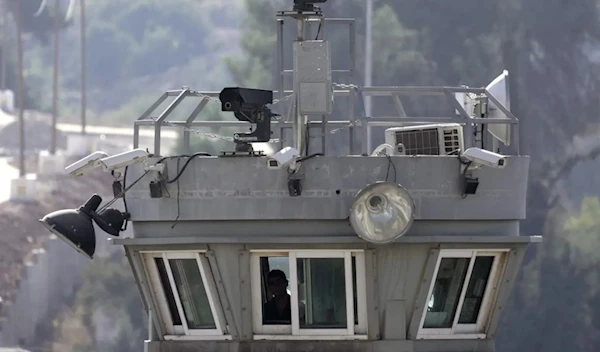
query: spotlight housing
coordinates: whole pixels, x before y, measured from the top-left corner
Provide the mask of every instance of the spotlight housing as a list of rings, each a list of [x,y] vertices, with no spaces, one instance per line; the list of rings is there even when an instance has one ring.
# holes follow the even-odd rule
[[[39,220],[41,224],[81,254],[92,259],[95,251],[96,244],[95,231],[92,220],[104,231],[113,236],[119,236],[120,232],[126,229],[126,225],[129,215],[116,209],[110,208],[97,212],[98,208],[102,202],[102,198],[94,193],[86,202],[86,203],[77,209],[71,209],[59,210],[48,214]]]
[[[350,212],[350,221],[353,228],[359,237],[372,243],[379,244],[384,244],[392,242],[407,233],[411,227],[414,220],[415,207],[414,202],[408,191],[398,184],[389,182],[377,182],[367,186],[359,191],[354,198]]]

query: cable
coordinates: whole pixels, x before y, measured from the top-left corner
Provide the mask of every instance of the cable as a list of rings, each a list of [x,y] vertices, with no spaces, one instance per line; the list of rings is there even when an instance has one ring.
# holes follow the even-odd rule
[[[460,163],[460,164],[465,165],[464,169],[461,174],[463,182],[465,182],[466,178],[467,178],[466,175],[472,163],[472,161],[464,161],[459,154],[458,159]],[[462,199],[464,199],[469,195],[465,193],[464,187],[461,195]]]
[[[123,184],[123,189],[127,188],[126,187],[126,183],[128,167],[130,166],[126,166],[124,171]],[[128,213],[128,208],[126,198],[124,194],[123,197],[124,209],[125,213]]]
[[[323,153],[313,153],[313,154],[298,158],[296,161],[296,162],[300,162],[308,160],[317,156],[323,156]]]
[[[309,150],[310,134],[310,128],[306,128],[305,139],[305,149],[304,153],[307,154],[308,154]]]
[[[149,171],[145,171],[144,173],[129,186],[126,188],[124,187],[123,191],[122,191],[110,201],[105,205],[100,208],[97,212],[98,213],[99,213],[107,208],[116,202],[119,198],[123,197],[123,199],[125,199],[124,194],[136,184],[143,178],[147,175]]]
[[[323,21],[322,19],[319,23],[318,29],[317,32],[315,39],[316,40],[318,40],[319,34],[320,34],[323,22]]]
[[[390,167],[393,167],[394,173],[394,182],[397,183],[397,172],[395,164],[392,162],[391,157],[391,156],[386,154],[385,156],[387,157],[388,161],[388,165],[386,175],[386,179],[385,181],[387,182],[389,178],[389,175]]]
[[[180,186],[179,177],[191,159],[191,157],[190,157],[179,174],[175,179],[176,182],[177,180],[177,198],[176,196],[177,202],[177,215],[170,229],[174,229],[180,217]],[[177,160],[177,169],[179,172],[179,164],[181,159],[179,157]]]
[[[169,184],[176,182],[180,177],[183,173],[186,168],[193,158],[200,156],[212,156],[211,154],[203,152],[199,152],[189,156],[189,158],[186,162],[181,170],[179,172],[179,165],[178,168],[178,174],[171,180],[165,180],[166,183]],[[183,156],[170,157],[173,158],[177,158],[177,159],[179,163],[180,158],[183,157],[188,157],[181,155]],[[158,161],[160,162],[167,158],[163,158]]]

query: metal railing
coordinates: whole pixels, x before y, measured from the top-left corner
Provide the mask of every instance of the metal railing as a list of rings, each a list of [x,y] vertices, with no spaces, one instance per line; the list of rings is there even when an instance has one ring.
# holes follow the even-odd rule
[[[483,124],[511,124],[512,144],[518,154],[518,119],[491,94],[483,88],[449,87],[353,87],[349,89],[334,90],[334,97],[348,97],[353,100],[360,96],[379,96],[389,97],[394,101],[399,116],[362,117],[359,121],[355,119],[354,104],[348,104],[348,120],[328,120],[326,116],[322,116],[320,120],[309,120],[309,128],[321,128],[323,153],[326,155],[327,137],[332,130],[337,130],[345,126],[351,131],[356,127],[361,127],[363,136],[363,154],[369,154],[373,147],[371,143],[371,127],[392,127],[418,123],[461,123],[465,129],[472,125]],[[184,150],[189,153],[190,130],[196,127],[247,127],[249,123],[240,121],[200,121],[196,120],[208,102],[218,96],[220,92],[201,92],[185,88],[180,90],[171,90],[164,93],[149,109],[144,112],[134,124],[134,148],[139,147],[140,127],[146,126],[154,128],[154,155],[160,155],[161,128],[166,127],[183,127]],[[398,97],[403,96],[447,96],[453,104],[453,108],[458,112],[458,116],[453,110],[450,116],[432,117],[403,117],[404,109]],[[454,97],[454,93],[463,93],[484,94],[507,117],[498,119],[471,117],[462,106]],[[169,116],[186,97],[195,97],[201,99],[189,116],[183,121],[167,121]],[[292,129],[293,122],[280,121],[272,121],[273,128],[279,128],[280,134],[280,141],[282,148],[284,141],[283,137],[285,129]],[[156,118],[150,115],[169,97],[176,97]],[[355,137],[354,133],[349,133],[348,140],[349,154],[354,154]],[[472,145],[472,134],[469,130],[464,132],[465,145]],[[292,95],[292,90],[283,93]],[[222,137],[231,141],[232,137]]]

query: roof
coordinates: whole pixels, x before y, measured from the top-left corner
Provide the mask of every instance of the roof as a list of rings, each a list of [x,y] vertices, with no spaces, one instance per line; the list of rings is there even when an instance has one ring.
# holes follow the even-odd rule
[[[100,195],[112,194],[112,178],[109,173],[95,172],[83,177],[75,177],[64,175],[38,178],[36,186],[39,201],[30,203],[16,202],[5,202],[0,204],[0,257],[0,315],[2,315],[3,306],[8,302],[14,300],[17,293],[22,272],[33,253],[37,252],[50,237],[51,233],[37,221],[51,211],[80,207],[94,192]]]

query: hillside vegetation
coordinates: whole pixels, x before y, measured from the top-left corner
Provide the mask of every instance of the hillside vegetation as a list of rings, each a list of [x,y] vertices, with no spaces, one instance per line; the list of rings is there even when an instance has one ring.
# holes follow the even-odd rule
[[[497,340],[497,351],[593,352],[600,343],[600,272],[596,269],[600,263],[600,216],[598,163],[592,161],[600,152],[593,142],[599,140],[600,76],[597,57],[600,37],[600,21],[597,0],[583,0],[568,3],[560,0],[457,0],[453,1],[379,0],[374,11],[374,85],[457,85],[484,86],[506,68],[511,72],[512,109],[521,120],[521,152],[531,156],[527,219],[522,228],[523,235],[544,234],[544,243],[534,245],[529,252]],[[273,87],[271,73],[275,63],[275,11],[291,6],[291,1],[267,0],[213,1],[88,0],[89,109],[94,121],[128,125],[165,89],[185,85],[200,89],[218,89],[230,83],[263,88]],[[62,347],[64,351],[139,351],[142,344],[101,344],[92,337],[94,308],[114,312],[114,296],[120,296],[118,303],[128,308],[115,314],[122,336],[145,337],[144,313],[135,298],[137,289],[123,272],[130,269],[124,262],[107,259],[94,265],[95,274],[86,277],[72,308],[57,321],[57,326],[76,325],[92,336]],[[61,64],[62,118],[76,121],[78,114],[78,25],[77,16],[64,32]],[[40,38],[30,37],[27,44],[27,80],[31,107],[48,110],[49,104],[51,50]],[[358,83],[362,82],[365,1],[353,0],[329,1],[323,8],[329,17],[357,17]],[[334,30],[327,33],[334,42],[334,65],[341,69],[347,64],[342,33]],[[408,114],[436,113],[438,106],[428,101],[405,101]],[[218,144],[197,136],[193,150],[216,152]],[[375,114],[382,115],[392,111],[392,104],[375,104]],[[212,105],[206,118],[220,118],[217,106]],[[570,181],[574,179],[586,179],[586,187]],[[109,282],[124,283],[117,287]]]

